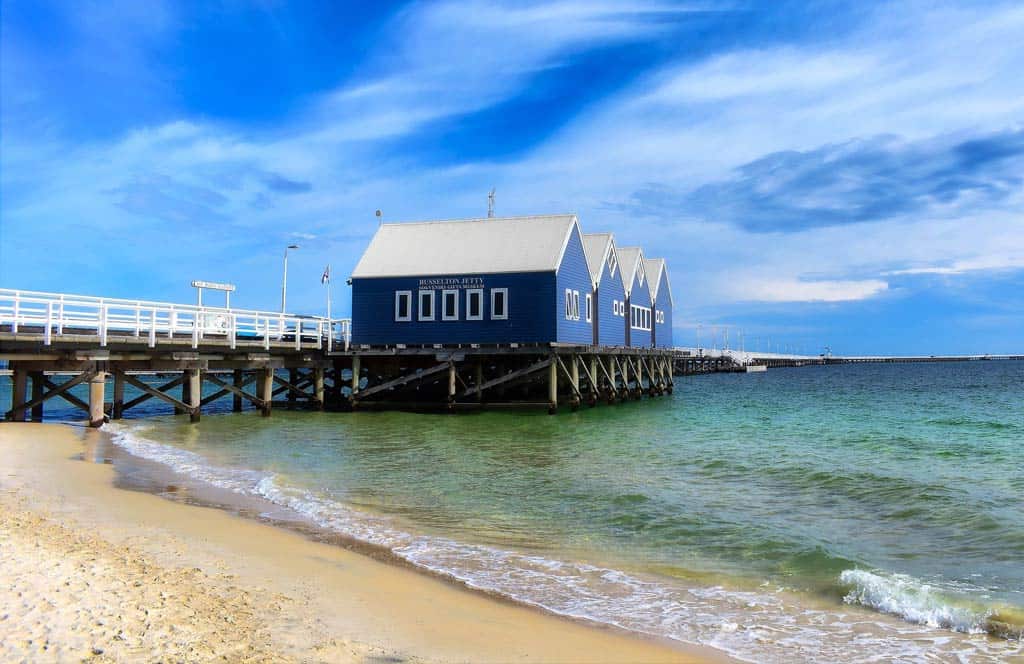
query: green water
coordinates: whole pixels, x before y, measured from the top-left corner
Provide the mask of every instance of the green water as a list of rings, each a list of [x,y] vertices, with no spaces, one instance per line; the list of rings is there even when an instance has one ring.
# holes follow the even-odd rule
[[[675,396],[557,415],[506,412],[451,416],[396,413],[317,414],[276,412],[269,420],[251,414],[207,416],[196,428],[166,416],[116,428],[123,446],[194,476],[302,513],[316,524],[388,547],[419,565],[551,610],[722,648],[740,657],[769,661],[858,659],[857,652],[898,660],[1001,660],[1021,655],[1019,633],[1024,617],[1024,362],[981,362],[947,364],[853,365],[772,370],[764,374],[727,374],[679,379]]]

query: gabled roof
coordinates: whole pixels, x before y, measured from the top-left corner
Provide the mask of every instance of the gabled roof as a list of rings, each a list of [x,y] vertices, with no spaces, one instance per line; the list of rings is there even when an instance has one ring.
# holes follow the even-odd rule
[[[638,270],[644,270],[642,263],[643,257],[642,251],[640,247],[615,247],[618,255],[619,268],[622,274],[622,278],[627,295],[631,294],[632,287]]]
[[[594,285],[599,286],[603,274],[605,262],[608,256],[614,249],[613,235],[609,233],[592,233],[583,235],[583,239],[588,265]]]
[[[557,215],[395,223],[381,224],[352,273],[352,278],[557,271],[573,231],[578,228],[577,216],[571,214]]]
[[[661,283],[661,277],[664,272],[670,303],[674,304],[671,288],[668,278],[667,268],[665,260],[661,258],[651,259],[645,258],[644,261],[646,271],[649,281],[654,286],[650,286],[652,303],[657,299]]]

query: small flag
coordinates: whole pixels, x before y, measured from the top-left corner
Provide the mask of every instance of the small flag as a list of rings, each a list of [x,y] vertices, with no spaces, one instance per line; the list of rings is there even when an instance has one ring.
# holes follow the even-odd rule
[[[326,266],[321,278],[321,284],[326,284],[330,282],[330,265]]]

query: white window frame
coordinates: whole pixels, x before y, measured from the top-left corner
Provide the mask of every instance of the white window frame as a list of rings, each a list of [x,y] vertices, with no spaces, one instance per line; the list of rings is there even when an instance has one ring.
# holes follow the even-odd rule
[[[588,293],[585,298],[586,310],[586,322],[591,324],[593,315],[592,306],[592,294]]]
[[[614,277],[616,272],[617,266],[617,260],[614,251],[609,252],[608,265],[610,276]]]
[[[483,289],[478,288],[476,289],[466,289],[466,313],[465,320],[483,320],[483,307],[484,303],[483,298]],[[478,312],[475,316],[472,314],[471,299],[474,294],[479,297],[479,301]]]
[[[507,320],[509,316],[509,303],[508,288],[491,288],[490,291],[491,298],[490,299],[490,316],[491,320]],[[497,315],[494,313],[495,305],[495,297],[498,292],[503,294],[504,311],[501,315]]]
[[[572,320],[572,290],[567,287],[564,291],[564,318],[567,320]]]
[[[442,314],[441,319],[444,321],[455,321],[459,320],[459,292],[456,290],[447,289],[441,291],[442,295],[441,300],[442,309],[441,314]],[[448,296],[452,296],[454,303],[454,314],[450,316],[447,313],[447,309],[446,305]]]
[[[432,321],[436,320],[436,299],[434,289],[428,290],[419,290],[417,302],[418,306],[417,315],[417,321]],[[430,305],[430,316],[423,316],[423,299],[425,295],[429,295]]]
[[[573,290],[573,294],[572,298],[573,304],[573,321],[580,321],[580,292],[577,290]]]
[[[397,322],[410,322],[412,319],[412,290],[400,290],[395,292],[394,311],[394,320]],[[400,300],[404,295],[407,299],[406,315],[404,317],[399,315],[399,304]]]

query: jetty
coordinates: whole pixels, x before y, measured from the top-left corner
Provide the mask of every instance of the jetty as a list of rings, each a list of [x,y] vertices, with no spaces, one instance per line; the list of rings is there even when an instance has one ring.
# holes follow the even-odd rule
[[[91,426],[123,417],[131,409],[153,398],[165,402],[177,413],[199,422],[203,407],[217,399],[232,397],[235,412],[248,405],[269,416],[275,407],[341,410],[392,408],[420,410],[457,410],[510,407],[573,408],[670,393],[674,389],[672,350],[553,343],[379,345],[351,345],[351,320],[182,304],[0,289],[0,360],[7,363],[13,384],[11,403],[4,416],[9,421],[42,420],[45,403],[56,397],[87,413]],[[88,385],[87,399],[71,393],[78,385]],[[126,400],[127,385],[138,395]],[[163,375],[163,382],[142,378]]]

